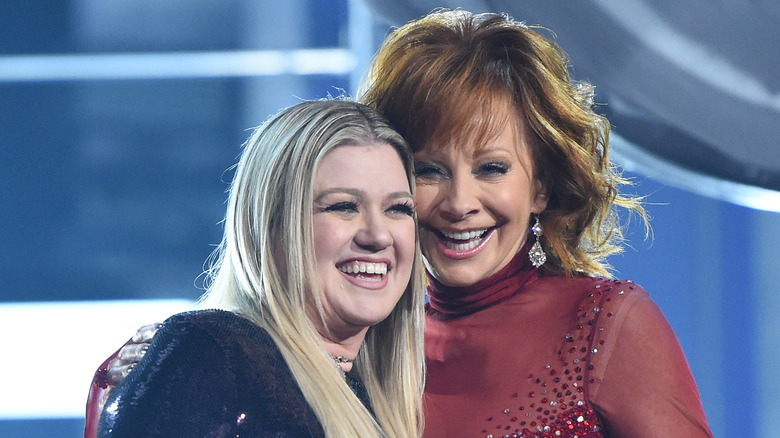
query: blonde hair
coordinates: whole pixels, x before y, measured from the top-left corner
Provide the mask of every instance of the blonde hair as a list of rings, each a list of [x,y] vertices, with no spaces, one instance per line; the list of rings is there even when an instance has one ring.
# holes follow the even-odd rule
[[[387,318],[369,329],[354,365],[369,393],[376,421],[339,374],[309,316],[314,301],[322,318],[322,306],[315,288],[313,246],[313,181],[320,159],[340,145],[381,142],[393,146],[402,160],[410,186],[414,190],[411,153],[403,138],[371,107],[343,100],[305,102],[283,110],[258,127],[246,143],[231,185],[222,241],[215,254],[209,271],[211,282],[201,304],[233,310],[249,318],[269,332],[280,349],[306,399],[329,437],[363,437],[378,436],[399,437],[420,436],[422,431],[422,392],[424,384],[423,317],[423,272],[417,243],[411,280],[395,308]]]
[[[622,251],[622,231],[613,207],[618,206],[639,214],[647,226],[647,219],[640,199],[620,195],[618,188],[629,183],[611,163],[608,152],[609,122],[592,110],[593,87],[583,82],[572,82],[568,69],[568,57],[557,44],[524,24],[502,14],[474,14],[460,10],[440,10],[398,28],[386,39],[371,65],[366,82],[362,87],[362,101],[378,109],[407,140],[414,151],[426,148],[445,148],[468,144],[480,147],[500,133],[507,120],[495,111],[509,103],[513,124],[525,123],[531,134],[531,154],[534,164],[534,175],[542,184],[549,200],[546,210],[539,215],[545,237],[542,241],[549,260],[541,268],[550,273],[568,275],[610,275],[606,257]]]

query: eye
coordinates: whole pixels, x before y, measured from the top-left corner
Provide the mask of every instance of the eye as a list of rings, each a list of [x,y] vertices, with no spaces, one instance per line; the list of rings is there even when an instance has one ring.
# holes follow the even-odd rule
[[[342,201],[344,202],[339,202],[326,206],[323,210],[327,212],[358,213],[358,205],[356,202],[348,201]]]
[[[404,202],[400,202],[394,204],[388,208],[387,212],[393,214],[399,214],[408,216],[413,217],[415,209],[413,203],[410,201],[405,201]]]
[[[447,176],[447,171],[443,168],[439,166],[429,163],[421,162],[416,162],[415,165],[415,177],[419,179],[436,179],[443,178]]]
[[[498,176],[503,175],[509,172],[510,166],[506,163],[499,161],[491,161],[479,165],[475,172],[476,174],[488,176]]]

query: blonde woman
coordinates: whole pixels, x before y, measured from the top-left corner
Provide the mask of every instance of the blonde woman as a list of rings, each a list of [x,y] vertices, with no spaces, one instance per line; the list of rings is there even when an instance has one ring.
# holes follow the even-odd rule
[[[345,101],[306,102],[281,111],[257,129],[246,144],[231,185],[223,239],[214,259],[211,285],[201,301],[204,309],[175,315],[160,326],[143,359],[111,395],[101,416],[98,437],[150,436],[401,437],[420,436],[422,428],[421,399],[424,378],[422,341],[423,299],[422,273],[417,248],[411,157],[405,142],[375,111],[363,105]]]

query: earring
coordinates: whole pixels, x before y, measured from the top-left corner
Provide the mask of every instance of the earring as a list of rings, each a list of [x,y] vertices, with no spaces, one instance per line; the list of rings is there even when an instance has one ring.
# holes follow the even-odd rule
[[[535,216],[535,222],[531,229],[536,239],[528,254],[531,262],[534,267],[537,268],[541,266],[545,263],[546,259],[546,255],[540,243],[540,237],[542,234],[542,230],[540,222],[538,216]]]

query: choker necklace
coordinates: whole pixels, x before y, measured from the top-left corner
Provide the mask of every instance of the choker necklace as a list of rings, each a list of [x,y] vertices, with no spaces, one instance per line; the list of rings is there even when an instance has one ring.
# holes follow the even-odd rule
[[[345,363],[353,363],[355,359],[348,359],[343,356],[336,356],[330,355],[330,356],[340,367],[340,364]]]
[[[341,373],[343,378],[346,380],[346,372],[343,370],[342,365],[344,363],[353,363],[355,359],[348,359],[343,356],[339,355],[340,356],[334,356],[330,353],[329,355],[334,361],[336,365]]]

